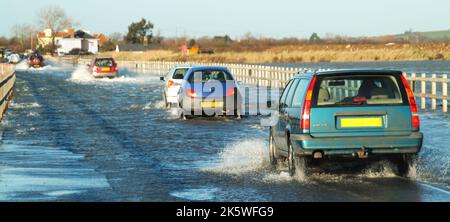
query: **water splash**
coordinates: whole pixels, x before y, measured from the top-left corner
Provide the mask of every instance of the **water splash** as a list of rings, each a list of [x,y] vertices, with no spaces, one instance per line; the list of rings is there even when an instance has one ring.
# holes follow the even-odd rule
[[[70,81],[77,82],[81,82],[92,81],[96,79],[89,73],[88,68],[88,67],[83,65],[79,65],[74,71],[71,76],[69,80]]]
[[[41,106],[40,104],[36,102],[30,103],[17,103],[13,101],[13,102],[10,103],[10,108],[15,109],[25,109],[40,108]]]
[[[164,101],[157,101],[155,102],[150,102],[145,105],[142,109],[143,110],[148,110],[159,109],[163,109],[165,108],[165,104]]]
[[[67,70],[67,65],[65,64],[50,60],[47,60],[44,62],[45,66],[39,68],[35,68],[29,67],[29,66],[26,60],[24,60],[22,61],[16,65],[15,64],[16,71],[27,72],[45,72],[49,71],[51,72],[58,71],[62,71]]]
[[[98,79],[93,76],[89,71],[87,66],[85,65],[80,65],[72,72],[68,81],[76,83],[91,84],[96,84],[103,83],[107,84],[112,83],[137,83],[140,81],[136,78],[128,76],[128,73],[124,73],[124,71],[119,72],[119,77],[110,79],[108,78],[100,78]]]
[[[267,142],[260,139],[246,139],[246,140],[237,142],[230,145],[225,148],[219,155],[218,161],[215,165],[208,167],[203,170],[216,173],[230,174],[233,175],[240,175],[251,172],[259,171],[267,168],[268,164],[269,164],[268,159]]]

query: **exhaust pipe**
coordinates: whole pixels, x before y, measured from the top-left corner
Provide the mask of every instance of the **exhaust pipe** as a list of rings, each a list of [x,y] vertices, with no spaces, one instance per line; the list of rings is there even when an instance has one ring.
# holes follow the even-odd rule
[[[357,151],[358,152],[353,153],[353,156],[361,159],[367,159],[369,155],[369,152],[364,148],[366,147],[362,147],[361,150]]]
[[[315,151],[313,154],[313,158],[316,159],[322,159],[323,157],[323,153],[320,151]]]

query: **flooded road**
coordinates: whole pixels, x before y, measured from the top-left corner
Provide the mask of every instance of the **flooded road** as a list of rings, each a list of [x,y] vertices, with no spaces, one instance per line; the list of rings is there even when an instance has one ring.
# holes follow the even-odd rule
[[[319,173],[306,177],[300,175],[290,178],[281,165],[278,170],[271,170],[268,163],[267,145],[268,129],[260,125],[261,117],[250,117],[239,119],[226,119],[222,118],[181,120],[165,109],[161,97],[161,84],[158,77],[121,69],[121,77],[114,80],[96,80],[89,77],[82,69],[55,65],[38,70],[17,69],[17,89],[14,101],[1,125],[2,143],[0,147],[0,201],[46,201],[50,200],[73,201],[450,201],[450,151],[447,146],[450,142],[450,117],[436,113],[422,115],[422,130],[425,135],[425,144],[418,164],[413,171],[412,180],[395,177],[388,164],[381,163],[360,171],[341,173]]]

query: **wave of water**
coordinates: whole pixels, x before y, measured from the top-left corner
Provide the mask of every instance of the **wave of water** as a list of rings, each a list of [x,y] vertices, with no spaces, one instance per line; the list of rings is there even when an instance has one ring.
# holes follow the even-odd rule
[[[320,181],[333,182],[354,182],[369,178],[392,178],[397,177],[395,173],[396,169],[392,164],[387,161],[376,162],[366,166],[364,170],[352,172],[332,172],[323,171],[319,173],[314,172],[306,174],[302,166],[296,165],[296,175],[291,177],[288,173],[286,163],[279,163],[276,170],[271,170],[268,157],[268,143],[262,139],[245,139],[226,146],[219,154],[213,162],[213,164],[207,164],[207,166],[201,167],[201,171],[227,175],[234,176],[251,176],[260,181],[268,183],[281,183],[290,182],[313,183]],[[423,160],[411,167],[409,177],[413,180],[428,182],[435,169],[431,169]],[[448,172],[449,164],[441,166],[443,180]],[[336,169],[338,170],[343,166],[335,165]],[[434,181],[438,180],[435,176]]]
[[[58,71],[60,72],[67,71],[68,69],[68,65],[66,64],[61,63],[49,60],[47,60],[45,61],[45,65],[44,67],[36,68],[29,67],[26,60],[24,60],[19,63],[20,64],[15,65],[16,71],[27,72],[41,72],[45,73]]]
[[[10,104],[10,108],[15,109],[27,109],[40,108],[41,106],[40,104],[36,102],[30,103],[17,103],[13,101]]]
[[[265,169],[268,167],[269,162],[268,158],[267,143],[261,139],[248,139],[246,140],[240,141],[227,146],[219,155],[217,163],[212,166],[207,167],[203,170],[216,173],[236,175],[240,175]]]
[[[74,83],[81,84],[109,84],[132,83],[141,84],[143,83],[160,84],[159,80],[157,76],[147,75],[140,75],[133,72],[126,68],[119,68],[119,77],[110,79],[108,78],[96,78],[88,71],[88,67],[85,65],[78,65],[75,69],[70,75],[67,80]]]

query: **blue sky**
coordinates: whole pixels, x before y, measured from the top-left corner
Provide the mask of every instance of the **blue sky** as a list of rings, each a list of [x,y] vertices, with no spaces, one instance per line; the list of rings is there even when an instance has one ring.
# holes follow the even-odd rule
[[[156,29],[164,36],[187,36],[222,35],[227,34],[235,38],[250,32],[255,36],[267,36],[279,38],[286,37],[309,37],[314,31],[322,35],[329,33],[352,36],[369,36],[402,33],[406,30],[424,31],[450,29],[450,0],[371,0],[278,0],[274,1],[258,0],[134,0],[117,1],[111,0],[75,0],[71,1],[45,0],[27,0],[13,1],[2,1],[2,12],[0,16],[0,35],[11,36],[11,28],[14,24],[33,23],[38,8],[50,5],[58,5],[64,8],[69,16],[79,23],[81,28],[95,32],[101,32],[107,34],[115,32],[126,33],[128,24],[143,17],[153,22]]]

